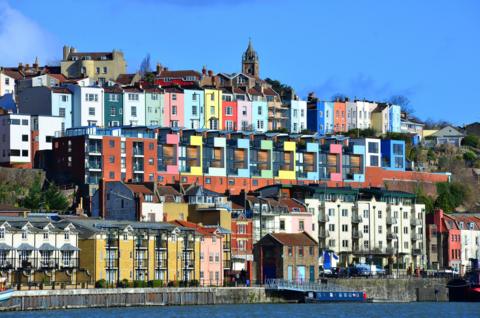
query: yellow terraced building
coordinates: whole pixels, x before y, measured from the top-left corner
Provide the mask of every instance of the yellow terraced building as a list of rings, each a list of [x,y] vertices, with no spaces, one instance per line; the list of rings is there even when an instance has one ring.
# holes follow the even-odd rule
[[[109,283],[115,284],[124,280],[133,281],[142,281],[161,280],[165,285],[169,282],[185,282],[198,281],[200,277],[200,234],[193,229],[180,227],[167,223],[159,223],[110,221],[89,219],[83,220],[73,220],[72,223],[79,228],[80,266],[88,270],[93,281],[105,280]]]

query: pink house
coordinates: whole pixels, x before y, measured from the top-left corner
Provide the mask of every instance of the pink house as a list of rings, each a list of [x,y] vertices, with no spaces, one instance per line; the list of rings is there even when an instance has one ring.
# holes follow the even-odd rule
[[[201,286],[223,286],[224,279],[223,258],[223,235],[217,233],[217,229],[213,227],[211,228],[207,228],[191,222],[180,220],[176,220],[171,223],[185,227],[193,228],[202,236],[200,248],[200,282]]]
[[[252,128],[252,102],[248,101],[237,100],[237,124],[236,128],[238,131],[242,131],[251,130]]]
[[[331,155],[335,154],[336,155],[335,162],[337,167],[337,171],[336,173],[332,172],[330,175],[330,181],[336,181],[341,182],[342,180],[342,172],[343,174],[342,167],[342,159],[343,145],[341,144],[330,144],[330,153]],[[330,157],[329,160],[329,165],[331,164],[330,161]]]
[[[183,90],[178,88],[172,87],[165,89],[164,100],[164,104],[163,125],[167,127],[184,127],[184,97]]]
[[[300,202],[294,199],[288,198],[279,199],[279,204],[284,207],[288,208],[288,214],[281,214],[278,216],[279,232],[292,233],[300,233],[305,232],[309,235],[314,238],[318,237],[318,229],[315,221],[314,223],[313,214],[307,211],[306,206]]]

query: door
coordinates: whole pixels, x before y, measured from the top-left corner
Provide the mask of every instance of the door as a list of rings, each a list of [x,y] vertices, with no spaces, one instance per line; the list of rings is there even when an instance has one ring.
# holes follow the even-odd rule
[[[314,282],[316,278],[315,275],[315,268],[314,266],[310,266],[309,271],[309,280],[310,282]]]
[[[288,281],[292,281],[293,279],[293,268],[290,264],[287,269],[287,279]]]
[[[304,282],[305,280],[305,266],[297,266],[297,273],[296,278],[298,282]]]

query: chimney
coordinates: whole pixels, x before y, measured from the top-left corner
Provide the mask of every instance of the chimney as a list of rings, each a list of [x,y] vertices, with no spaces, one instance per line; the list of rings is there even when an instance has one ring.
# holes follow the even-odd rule
[[[27,62],[25,65],[25,71],[28,71],[30,68],[30,66]]]
[[[70,47],[66,45],[64,45],[63,48],[63,60],[67,60],[68,56],[70,52]]]
[[[70,48],[70,53],[75,53],[78,51],[73,47]]]
[[[161,73],[162,69],[162,65],[159,63],[157,63],[156,66],[156,73],[159,74]]]
[[[23,71],[23,64],[20,62],[18,65],[18,71]]]
[[[205,64],[202,68],[202,75],[206,76],[205,75],[207,74],[207,70]]]
[[[213,75],[213,71],[212,70],[208,70],[208,76],[212,76]]]
[[[35,59],[35,61],[33,65],[32,65],[36,72],[37,71],[39,70],[39,64],[38,55]]]

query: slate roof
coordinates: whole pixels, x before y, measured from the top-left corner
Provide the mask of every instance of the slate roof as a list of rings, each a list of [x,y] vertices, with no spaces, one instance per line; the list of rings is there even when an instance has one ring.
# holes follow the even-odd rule
[[[274,233],[268,234],[281,244],[283,245],[290,246],[316,246],[317,244],[307,233],[303,232],[301,233]]]

